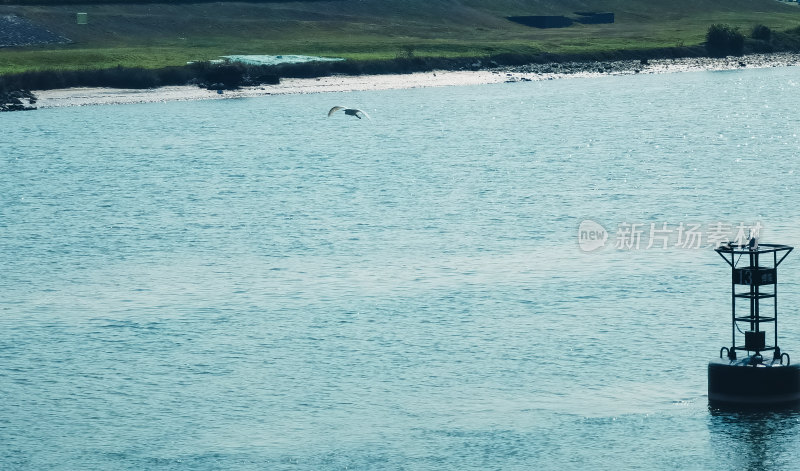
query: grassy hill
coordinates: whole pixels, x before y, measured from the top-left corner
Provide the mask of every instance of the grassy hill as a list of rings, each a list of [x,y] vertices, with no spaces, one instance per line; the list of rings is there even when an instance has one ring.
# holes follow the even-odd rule
[[[50,0],[0,0],[0,15],[11,14],[22,16],[74,42],[70,44],[0,49],[0,74],[43,69],[105,68],[120,65],[153,68],[182,64],[194,60],[206,60],[229,54],[299,54],[332,56],[356,59],[386,59],[400,56],[433,57],[481,57],[501,53],[582,53],[695,45],[702,43],[711,23],[729,23],[747,32],[757,23],[778,30],[800,26],[800,8],[773,0],[675,0],[667,3],[648,0],[351,0],[218,2],[208,3],[167,2],[159,3],[86,0],[87,4]],[[570,15],[575,11],[614,11],[615,24],[588,25],[578,24],[562,29],[535,29],[508,21],[507,16],[538,15]],[[89,25],[76,25],[75,13],[88,12]]]

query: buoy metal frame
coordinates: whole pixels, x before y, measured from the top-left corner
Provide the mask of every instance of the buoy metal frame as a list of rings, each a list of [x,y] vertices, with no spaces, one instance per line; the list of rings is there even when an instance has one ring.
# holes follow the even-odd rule
[[[755,247],[740,247],[728,245],[714,249],[728,264],[732,269],[731,284],[731,316],[732,324],[731,331],[732,339],[728,354],[729,360],[737,360],[736,351],[755,352],[759,357],[762,351],[773,351],[773,358],[778,359],[782,356],[778,343],[777,268],[793,249],[792,246],[775,244],[761,244]],[[760,316],[760,301],[766,299],[773,299],[773,316]],[[767,345],[765,332],[760,328],[763,323],[773,323],[773,345]],[[737,316],[737,299],[745,299],[749,304],[749,313],[745,316]],[[772,266],[760,266],[764,258],[760,255],[772,254]],[[737,330],[745,336],[744,345],[737,345]],[[741,258],[746,255],[749,263],[746,267],[738,267]],[[742,332],[738,325],[740,322],[749,324],[750,330]],[[737,286],[748,286],[748,291],[737,292]],[[762,290],[762,286],[772,286],[772,292]],[[780,252],[781,258],[777,259]]]
[[[714,249],[731,266],[731,345],[720,348],[720,359],[710,362],[708,368],[708,394],[710,403],[717,406],[754,407],[768,407],[800,403],[800,365],[791,365],[789,355],[781,351],[778,343],[777,268],[794,248],[790,246],[774,244],[751,245],[742,247],[728,245]],[[773,303],[771,315],[761,316],[761,301],[770,299]],[[744,300],[750,306],[747,315],[737,315],[737,300]],[[773,324],[772,344],[767,343],[766,331],[762,328],[762,324]],[[772,358],[763,358],[762,353],[772,352]],[[737,332],[744,337],[744,342],[737,341]],[[746,267],[738,264],[745,257]],[[747,353],[740,359],[737,352]],[[741,325],[746,325],[748,330],[742,330]]]

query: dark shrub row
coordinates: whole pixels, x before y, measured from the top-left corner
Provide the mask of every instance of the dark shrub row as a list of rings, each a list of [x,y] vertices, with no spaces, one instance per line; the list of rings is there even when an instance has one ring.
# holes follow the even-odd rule
[[[779,33],[777,32],[773,33],[771,42],[785,49],[800,50],[800,27],[795,27],[795,28]]]
[[[8,75],[0,77],[0,91],[9,90],[42,90],[83,86],[91,87],[130,88],[134,89],[153,88],[162,86],[194,84],[211,89],[234,89],[244,85],[276,84],[279,80],[269,67],[240,64],[211,64],[207,62],[201,62],[178,67],[168,67],[160,69],[153,69],[122,67],[96,70],[57,70],[35,71]]]
[[[753,30],[751,34],[752,39],[747,46],[755,51],[760,52],[785,51],[796,51],[800,50],[800,26],[783,32],[777,31],[772,31],[768,28],[759,24]]]

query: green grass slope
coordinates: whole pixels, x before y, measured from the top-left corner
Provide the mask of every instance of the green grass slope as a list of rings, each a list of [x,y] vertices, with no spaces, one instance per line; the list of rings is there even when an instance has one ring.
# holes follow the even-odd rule
[[[66,45],[0,49],[0,74],[30,70],[98,68],[121,66],[163,67],[230,54],[299,54],[333,56],[360,59],[383,59],[412,55],[419,57],[481,57],[501,53],[586,53],[702,44],[710,23],[728,23],[748,31],[757,23],[779,31],[800,25],[800,8],[771,0],[676,0],[668,3],[645,0],[345,0],[187,3],[183,2],[136,3],[117,0],[113,3],[76,3],[46,0],[54,4],[42,5],[32,0],[0,0],[0,13],[21,15],[74,42]],[[610,11],[616,14],[615,24],[575,25],[568,28],[546,30],[531,28],[507,21],[507,15],[569,15],[576,11]],[[76,12],[88,12],[89,25],[76,25]]]

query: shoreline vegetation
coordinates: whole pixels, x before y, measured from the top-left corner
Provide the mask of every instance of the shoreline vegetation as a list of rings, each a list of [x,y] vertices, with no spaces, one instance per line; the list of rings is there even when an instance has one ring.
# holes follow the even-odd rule
[[[118,67],[95,70],[36,70],[0,76],[0,111],[33,110],[38,97],[43,91],[93,87],[133,90],[145,90],[169,87],[192,86],[221,94],[245,88],[263,90],[293,79],[317,79],[332,77],[392,76],[441,72],[490,72],[494,74],[520,74],[523,80],[597,74],[654,73],[653,61],[670,61],[679,68],[716,69],[723,63],[734,67],[784,65],[796,65],[800,47],[800,26],[778,33],[759,23],[746,37],[738,29],[725,24],[713,24],[709,28],[703,45],[645,49],[632,49],[564,54],[547,53],[529,54],[500,53],[483,57],[417,57],[411,49],[392,59],[321,61],[267,65],[255,65],[229,61],[221,63],[201,62],[152,69],[141,67]]]
[[[257,97],[261,96],[419,88],[426,87],[475,85],[526,82],[573,78],[586,78],[616,75],[657,74],[682,72],[732,70],[747,68],[760,68],[800,66],[800,53],[779,53],[755,54],[738,57],[706,58],[678,58],[643,60],[632,59],[601,62],[572,62],[505,66],[472,70],[439,70],[401,74],[349,75],[333,75],[322,77],[289,78],[282,80],[278,84],[245,86],[221,93],[193,85],[165,86],[160,88],[138,89],[88,88],[82,87],[35,91],[39,108],[48,108],[111,104],[134,104],[179,101]]]
[[[318,61],[269,65],[254,65],[237,62],[226,62],[219,64],[203,61],[184,65],[155,68],[117,66],[112,68],[67,70],[59,69],[36,70],[0,75],[0,91],[26,89],[42,90],[74,87],[99,86],[117,88],[146,88],[192,84],[211,89],[231,90],[246,85],[276,84],[284,78],[312,78],[336,75],[363,75],[404,74],[437,70],[477,70],[489,68],[549,64],[610,62],[608,61],[720,57],[773,52],[800,52],[800,26],[781,32],[775,32],[763,25],[755,25],[747,37],[737,29],[725,24],[712,24],[707,31],[705,43],[701,45],[643,49],[626,49],[592,52],[562,53],[503,53],[478,57],[453,57],[419,56],[410,48],[390,59],[348,59],[340,61]]]

